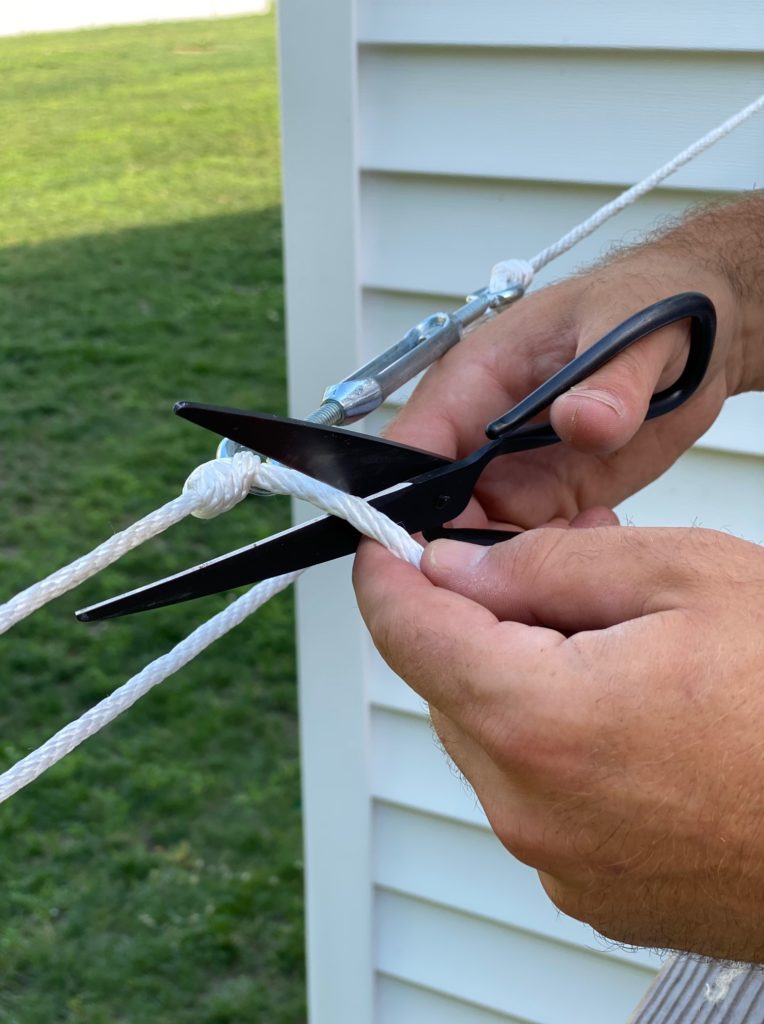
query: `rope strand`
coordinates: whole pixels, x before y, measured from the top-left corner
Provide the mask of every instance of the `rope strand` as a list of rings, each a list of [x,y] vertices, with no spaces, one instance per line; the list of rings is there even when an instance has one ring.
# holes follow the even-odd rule
[[[682,167],[729,134],[742,123],[764,108],[764,93],[755,100],[703,136],[646,177],[597,210],[594,214],[562,236],[558,241],[542,250],[529,261],[513,259],[501,261],[492,268],[489,288],[495,292],[501,292],[515,285],[521,285],[525,291],[537,273],[553,260],[568,251],[607,221],[640,198]]]
[[[184,493],[112,537],[87,554],[27,588],[0,606],[0,634],[7,632],[10,628],[49,602],[74,588],[106,567],[114,563],[126,553],[180,521],[199,507],[199,496]]]
[[[288,468],[261,462],[253,452],[241,451],[231,459],[217,459],[196,468],[186,482],[183,495],[158,511],[174,507],[174,521],[189,513],[208,518],[233,507],[254,486],[308,500],[328,513],[341,516],[362,533],[377,540],[398,556],[418,568],[422,549],[405,530],[365,501]],[[199,627],[167,653],[154,661],[77,719],[71,722],[0,776],[0,803],[34,780],[87,739],[106,726],[148,692],[178,670],[298,578],[304,569],[261,582]],[[150,516],[115,536],[133,540],[137,530]],[[111,542],[107,543],[74,564],[87,563],[88,559]]]
[[[264,604],[270,598],[293,582],[302,572],[296,572],[276,577],[258,584],[222,611],[197,628],[166,654],[155,660],[84,714],[61,729],[38,748],[19,761],[0,776],[0,802],[4,801],[37,778],[87,739],[106,726],[154,687],[176,672],[204,650]]]

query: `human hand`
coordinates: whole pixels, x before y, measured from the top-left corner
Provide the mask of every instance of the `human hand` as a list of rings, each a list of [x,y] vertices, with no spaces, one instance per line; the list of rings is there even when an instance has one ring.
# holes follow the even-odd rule
[[[439,540],[425,549],[421,573],[371,542],[362,543],[354,573],[359,606],[378,647],[392,668],[429,702],[434,725],[451,757],[471,783],[498,837],[515,856],[538,869],[547,893],[560,909],[617,941],[692,951],[716,957],[764,963],[764,602],[764,551],[755,545],[709,530],[609,528],[533,530],[491,549]]]
[[[472,504],[458,523],[475,526],[508,522],[531,528],[558,515],[570,519],[592,504],[614,505],[658,476],[711,425],[726,397],[745,386],[744,355],[739,339],[739,311],[724,277],[663,252],[641,250],[587,275],[530,295],[463,341],[430,370],[387,434],[390,438],[460,458],[485,442],[484,428],[489,421],[503,413],[567,361],[638,310],[673,293],[693,289],[707,292],[717,306],[719,327],[713,360],[701,388],[687,403],[667,416],[642,424],[652,394],[678,378],[688,355],[688,321],[681,322],[643,339],[557,401],[550,410],[553,426],[566,444],[498,459],[481,475]]]

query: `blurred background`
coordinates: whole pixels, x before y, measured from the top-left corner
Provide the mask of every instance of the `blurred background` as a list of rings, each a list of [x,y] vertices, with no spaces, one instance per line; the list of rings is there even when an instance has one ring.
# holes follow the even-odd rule
[[[0,197],[0,498],[0,581],[7,597],[178,493],[189,470],[214,454],[216,439],[172,416],[172,402],[185,398],[283,413],[285,401],[277,82],[272,14],[17,36],[8,33],[98,22],[96,4],[33,4],[0,14]],[[286,593],[0,810],[0,1020],[17,1024],[219,1024],[258,1021],[295,1023],[304,1019],[301,842],[291,598]],[[8,766],[168,648],[226,602],[217,598],[88,628],[72,618],[76,608],[251,541],[288,524],[288,503],[275,497],[245,506],[218,521],[183,523],[13,630],[0,644],[2,768]],[[226,13],[258,3],[177,3],[166,16]],[[140,3],[108,5],[110,20],[138,19]]]

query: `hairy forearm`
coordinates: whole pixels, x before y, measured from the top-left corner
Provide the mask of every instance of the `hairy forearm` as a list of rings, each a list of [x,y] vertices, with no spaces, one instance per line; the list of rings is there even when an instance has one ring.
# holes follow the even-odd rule
[[[730,393],[752,390],[764,390],[764,189],[734,199],[691,211],[680,223],[655,235],[639,246],[623,251],[610,264],[615,267],[628,263],[643,270],[649,264],[657,275],[669,271],[673,281],[678,277],[686,279],[686,287],[707,291],[716,304],[719,317],[719,331],[728,334],[730,361],[729,373]]]

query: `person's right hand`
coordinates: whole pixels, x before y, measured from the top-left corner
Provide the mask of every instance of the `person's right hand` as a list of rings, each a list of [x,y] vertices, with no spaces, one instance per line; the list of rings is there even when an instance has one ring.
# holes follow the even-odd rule
[[[586,381],[557,400],[551,408],[551,422],[565,444],[495,460],[482,475],[470,507],[456,522],[472,526],[511,524],[529,528],[559,517],[569,520],[595,505],[613,506],[660,475],[711,425],[726,397],[746,387],[737,302],[724,276],[648,246],[590,273],[524,297],[515,307],[493,319],[459,344],[428,372],[386,435],[392,439],[452,457],[462,457],[485,442],[485,425],[506,411],[560,367],[628,317],[656,301],[679,292],[692,290],[707,293],[717,308],[718,328],[713,358],[703,384],[685,405],[662,417],[642,423],[652,394],[673,382],[681,373],[688,351],[689,321],[679,322],[636,343]]]

